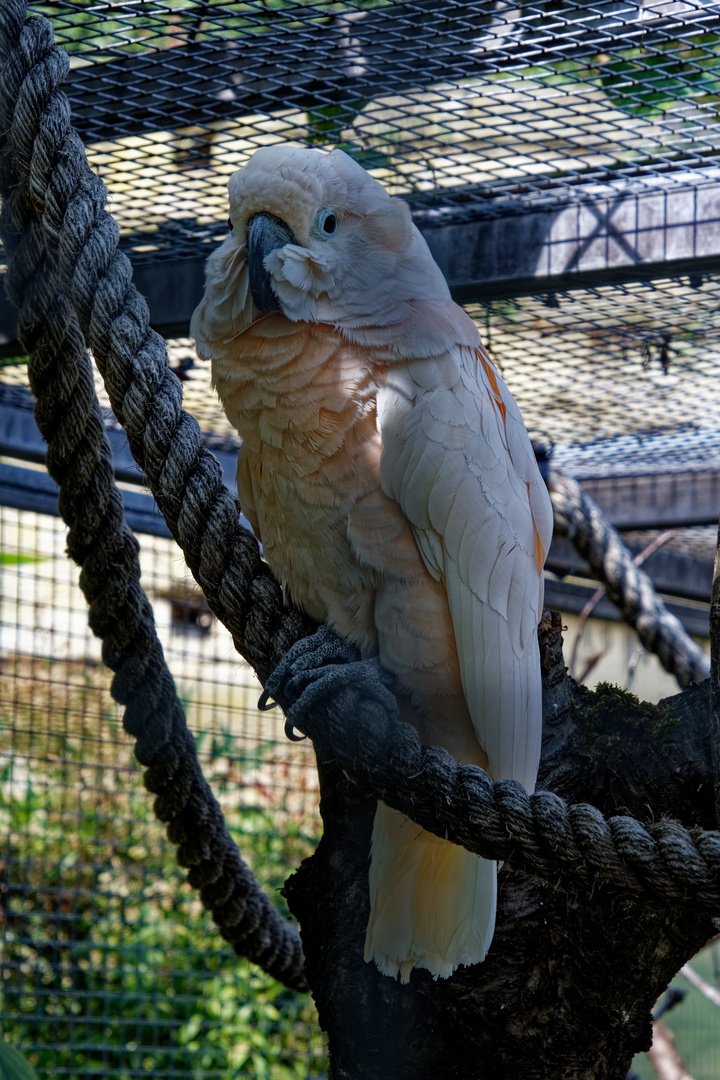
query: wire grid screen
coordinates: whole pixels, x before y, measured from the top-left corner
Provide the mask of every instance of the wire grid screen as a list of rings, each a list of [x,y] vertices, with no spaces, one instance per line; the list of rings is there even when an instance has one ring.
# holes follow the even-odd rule
[[[352,4],[269,0],[90,4],[77,0],[32,5],[52,18],[58,43],[71,54],[67,86],[75,125],[109,191],[111,209],[135,265],[207,254],[226,231],[228,177],[261,145],[289,141],[347,150],[394,193],[404,196],[424,225],[520,215],[539,207],[568,206],[568,200],[610,200],[607,225],[612,240],[616,198],[645,193],[642,212],[653,217],[653,200],[681,192],[667,237],[687,214],[695,214],[697,251],[718,231],[717,193],[720,140],[720,12],[714,0],[532,0],[370,1]],[[558,463],[572,472],[590,465],[574,450],[588,443],[597,462],[616,445],[615,460],[627,462],[625,438],[692,433],[698,462],[717,422],[717,393],[711,373],[717,356],[717,280],[698,274],[474,304],[471,309],[533,432],[545,432],[558,447]],[[562,249],[562,233],[546,238],[549,254]],[[618,243],[643,243],[623,225]],[[658,467],[652,444],[646,443],[649,467]]]
[[[720,278],[706,273],[505,297],[465,305],[480,331],[485,345],[519,405],[528,431],[552,444],[556,465],[579,478],[625,471],[641,473],[720,468],[720,383],[716,375],[720,364]],[[169,366],[183,381],[184,407],[196,417],[211,447],[238,450],[238,435],[225,415],[210,381],[210,365],[198,359],[192,338],[173,338],[168,341]],[[0,381],[7,386],[27,387],[27,365],[22,357],[0,365]],[[96,371],[96,390],[101,404],[109,411],[110,404],[100,377]]]
[[[667,995],[661,995],[656,1008],[658,1012],[674,999],[674,1003],[662,1015],[662,1022],[670,1031],[676,1050],[683,1062],[681,1073],[695,1080],[715,1080],[720,1074],[720,1048],[717,1035],[718,1017],[717,993],[720,986],[720,950],[715,940],[694,957],[688,966],[672,980]],[[633,1060],[633,1069],[641,1080],[657,1080],[658,1072],[643,1053]]]
[[[706,274],[586,287],[496,299],[465,305],[518,404],[530,433],[552,445],[555,465],[580,479],[625,472],[643,474],[720,468],[720,319],[720,279]],[[219,446],[239,447],[236,432],[225,416],[211,383],[209,365],[197,360],[192,339],[174,339],[168,342],[170,366],[182,376],[185,405]],[[18,368],[18,380],[24,379],[24,368]]]
[[[0,969],[0,1030],[4,1038],[26,1054],[42,1077],[310,1077],[322,1074],[322,1043],[309,997],[291,993],[234,954],[217,933],[189,887],[157,820],[109,690],[109,674],[100,663],[99,642],[90,635],[76,569],[64,554],[65,530],[59,519],[0,506]],[[312,850],[318,833],[316,776],[309,746],[287,744],[279,716],[257,713],[258,685],[191,583],[172,541],[142,536],[141,553],[144,585],[152,600],[165,652],[184,701],[202,764],[241,851],[276,902],[287,874]]]
[[[228,177],[261,145],[290,141],[347,151],[429,223],[497,217],[593,196],[716,185],[720,138],[720,17],[715,0],[613,0],[515,3],[509,0],[319,3],[271,0],[91,4],[77,1],[31,5],[52,19],[59,44],[71,54],[67,84],[75,124],[110,195],[109,205],[134,264],[208,253],[225,231]],[[81,627],[82,599],[71,600],[58,523],[3,510],[3,590],[12,580],[19,599],[3,607],[3,691],[12,718],[2,732],[9,891],[2,894],[5,1037],[31,1047],[44,1075],[309,1076],[322,1072],[319,1041],[308,1010],[228,953],[181,884],[110,702],[95,643]],[[554,443],[557,465],[582,478],[604,472],[717,468],[720,449],[717,378],[719,280],[699,273],[474,302],[469,307],[531,430]],[[262,725],[239,696],[240,667],[231,645],[185,583],[177,554],[143,537],[144,576],[159,618],[171,668],[188,698],[191,728],[199,737],[204,766],[249,859],[274,889],[307,850],[314,830],[312,772]],[[183,379],[187,406],[222,446],[236,443],[188,341],[171,342],[170,362]],[[711,533],[695,530],[698,548],[714,549]],[[24,378],[19,366],[3,372],[5,381]]]
[[[502,213],[515,203],[564,196],[591,182],[610,191],[622,177],[637,187],[667,176],[677,184],[717,180],[720,22],[715,0],[598,0],[594,3],[496,0],[421,0],[311,3],[300,0],[247,0],[243,2],[168,0],[147,5],[62,0],[32,7],[52,18],[59,44],[71,54],[67,85],[75,124],[109,190],[112,210],[137,261],[164,250],[195,255],[200,244],[213,242],[226,218],[226,180],[260,145],[290,141],[346,149],[390,189],[420,209],[436,207],[457,215]]]
[[[71,54],[67,81],[74,122],[110,194],[110,206],[135,265],[208,253],[226,231],[228,177],[261,145],[291,141],[348,151],[393,192],[407,198],[422,224],[514,216],[578,201],[610,199],[607,225],[612,240],[617,197],[640,197],[652,223],[654,202],[681,191],[666,233],[694,213],[697,252],[718,230],[717,193],[720,140],[720,12],[714,0],[528,0],[449,0],[370,0],[355,4],[268,0],[91,4],[77,0],[32,5],[52,18],[58,43]],[[698,462],[714,454],[718,396],[712,372],[717,356],[717,280],[695,274],[474,304],[471,309],[530,426],[556,443],[558,464],[578,476],[609,455],[626,470],[628,439],[644,439],[649,469],[667,459],[647,437],[678,435]],[[562,231],[546,238],[549,252],[562,251]],[[623,224],[618,242],[643,245]]]
[[[648,472],[720,467],[720,386],[717,375],[720,352],[720,280],[712,276],[690,276],[605,285],[502,299],[468,305],[488,349],[517,400],[529,430],[553,442],[556,464],[579,478],[622,470]]]

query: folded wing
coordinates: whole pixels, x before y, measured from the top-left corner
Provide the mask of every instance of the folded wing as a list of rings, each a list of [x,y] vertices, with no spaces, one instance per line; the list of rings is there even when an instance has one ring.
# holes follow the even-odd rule
[[[540,751],[541,727],[541,695],[537,629],[542,603],[542,568],[552,531],[552,510],[519,410],[481,345],[475,348],[459,345],[446,356],[410,362],[406,367],[393,369],[378,397],[378,419],[383,445],[381,473],[384,490],[398,502],[410,522],[428,571],[445,583],[456,640],[464,692],[477,737],[488,757],[493,776],[518,779],[530,791],[534,790]]]

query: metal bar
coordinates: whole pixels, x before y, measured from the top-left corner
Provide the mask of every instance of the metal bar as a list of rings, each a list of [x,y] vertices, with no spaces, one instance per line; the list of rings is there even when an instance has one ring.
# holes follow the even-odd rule
[[[3,392],[8,390],[0,384],[0,455],[22,461],[43,463],[45,459],[46,445],[37,427],[31,405],[32,398],[29,392],[22,393],[21,388],[14,388],[11,402],[2,401]],[[106,432],[112,452],[115,477],[120,481],[141,487],[145,485],[145,478],[132,457],[124,431],[110,411],[106,410],[105,420]],[[218,450],[213,446],[213,452],[223,468],[223,480],[232,492],[236,490],[237,449]],[[33,470],[32,476],[44,475]]]
[[[639,529],[663,529],[677,527],[716,525],[720,511],[720,474],[716,471],[687,471],[661,474],[614,476],[582,479],[582,487],[600,507],[614,526],[620,530]]]
[[[666,474],[643,474],[615,475],[582,479],[582,486],[604,512],[611,524],[622,530],[681,528],[691,526],[716,525],[720,509],[720,471],[687,471]],[[0,454],[27,461],[44,462],[45,444],[34,420],[31,395],[15,390],[10,401],[3,401],[3,389],[0,385]],[[144,485],[144,479],[130,453],[124,432],[108,410],[106,427],[113,453],[115,473],[119,480]],[[225,483],[234,491],[237,457],[237,447],[219,451],[213,446],[213,451],[223,467]]]
[[[423,212],[417,216],[418,224],[456,299],[465,302],[497,296],[561,290],[601,282],[720,271],[720,169],[692,172],[688,170],[662,178],[645,179],[642,190],[634,191],[623,181],[579,193],[577,199],[546,208],[521,210],[516,202],[505,213],[460,223],[443,223],[443,211]],[[179,336],[188,333],[189,319],[203,292],[204,268],[210,245],[203,245],[204,249],[196,258],[164,258],[152,263],[132,254],[136,285],[149,303],[152,325],[163,332],[170,329]],[[0,342],[7,356],[16,348],[16,311],[3,296],[0,300]]]
[[[0,505],[54,516],[58,516],[58,487],[47,472],[39,469],[29,469],[14,465],[0,464]],[[152,497],[147,493],[122,489],[125,516],[131,528],[136,532],[159,536],[170,537],[170,533]]]
[[[422,215],[418,223],[456,298],[465,301],[493,296],[560,290],[593,283],[689,273],[699,274],[720,270],[720,169],[676,172],[664,177],[646,177],[638,187],[625,180],[579,190],[566,203],[498,216],[495,202],[492,217],[463,223],[435,221],[443,214]]]
[[[579,614],[595,591],[596,586],[570,582],[558,581],[550,578],[545,581],[545,593],[544,606],[549,609],[563,611],[569,614]],[[709,637],[709,608],[666,600],[666,606],[670,612],[680,619],[688,633],[696,637]],[[602,598],[593,610],[593,617],[609,621],[621,621],[619,610],[606,598]]]
[[[16,465],[0,464],[0,505],[43,514],[57,515],[58,487],[44,470],[24,468]],[[665,553],[665,566],[659,574],[652,564],[660,553],[656,553],[645,565],[659,591],[669,595],[702,598],[709,597],[709,582],[712,572],[711,560],[705,565],[702,560],[685,558],[674,553]],[[126,517],[132,529],[139,533],[170,537],[169,531],[150,493],[123,488],[122,493]],[[551,579],[546,580],[545,606],[575,613],[581,611],[596,587]],[[587,568],[569,543],[553,542],[547,564],[549,570],[587,576]],[[709,632],[708,607],[676,602],[668,604],[669,609],[679,617],[689,633],[706,637]],[[620,620],[619,612],[609,600],[601,600],[594,612],[598,618]],[[698,575],[708,577],[707,590],[698,590]]]
[[[703,603],[709,602],[712,577],[713,561],[711,556],[705,558],[664,548],[656,552],[643,564],[643,568],[651,578],[658,592]],[[568,540],[557,539],[552,542],[546,562],[546,569],[562,578],[570,576],[590,579],[592,575],[587,564]],[[630,550],[634,553],[642,549],[630,545]]]
[[[703,602],[709,598],[713,560],[684,554],[664,548],[654,553],[644,565],[660,592]],[[57,512],[57,488],[45,472],[6,464],[0,477],[0,501],[17,508],[53,514]],[[36,427],[32,410],[0,402],[0,454],[17,460],[39,462],[44,461],[45,445]],[[124,490],[123,494],[130,523],[137,531],[168,535],[151,496],[145,492]],[[107,433],[113,452],[116,475],[119,480],[141,486],[145,481],[130,455],[123,431],[112,418],[107,417]],[[564,540],[554,540],[548,556],[547,569],[563,577],[568,575],[589,576],[587,565],[570,543]],[[223,467],[225,483],[234,491],[237,450],[229,449],[215,452]],[[614,480],[603,478],[606,492],[611,493]],[[596,485],[594,489],[594,497],[602,493]],[[712,482],[720,483],[716,475]],[[639,478],[654,481],[658,478]]]

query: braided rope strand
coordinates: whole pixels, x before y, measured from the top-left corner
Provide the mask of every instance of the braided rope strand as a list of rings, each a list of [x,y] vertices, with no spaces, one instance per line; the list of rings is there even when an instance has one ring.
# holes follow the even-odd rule
[[[477,766],[460,765],[443,749],[421,744],[413,727],[399,721],[397,705],[378,660],[360,661],[358,652],[325,627],[312,636],[293,647],[268,681],[266,690],[285,710],[289,723],[312,739],[320,753],[334,757],[349,778],[432,833],[451,840],[485,858],[497,859],[569,891],[592,890],[598,883],[617,897],[662,907],[670,903],[698,914],[720,916],[720,833],[697,830],[692,832],[673,822],[645,826],[632,817],[605,818],[600,811],[587,804],[569,805],[553,793],[539,792],[531,796],[515,780],[494,781]]]
[[[625,620],[635,628],[643,644],[659,658],[664,668],[676,677],[683,689],[693,682],[704,681],[710,674],[709,661],[700,647],[689,637],[682,624],[667,608],[657,593],[648,574],[635,564],[631,554],[617,532],[577,481],[567,476],[552,472],[550,485],[556,532],[567,536],[605,584],[608,596],[620,610]]]
[[[178,849],[178,858],[225,938],[233,947],[292,988],[307,989],[303,973],[303,958],[297,929],[281,918],[251,874],[228,835],[220,809],[202,775],[193,742],[155,631],[151,606],[139,583],[138,545],[123,516],[122,499],[114,480],[111,453],[94,387],[91,365],[80,328],[46,256],[42,229],[34,217],[26,192],[13,172],[9,154],[2,157],[0,184],[5,195],[0,227],[10,258],[6,286],[9,297],[19,308],[19,339],[30,354],[29,379],[36,401],[36,421],[48,443],[46,466],[60,486],[60,512],[68,527],[67,552],[81,567],[80,583],[89,605],[89,623],[101,640],[103,660],[115,674],[112,685],[113,698],[125,705],[124,726],[136,738],[135,755],[146,768],[145,785],[156,795],[155,810]]]

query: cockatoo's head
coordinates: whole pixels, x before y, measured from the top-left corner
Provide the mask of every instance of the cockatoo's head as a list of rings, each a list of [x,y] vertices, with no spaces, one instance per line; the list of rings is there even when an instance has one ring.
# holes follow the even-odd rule
[[[446,283],[412,221],[406,203],[389,196],[385,189],[351,158],[338,149],[329,153],[297,147],[275,146],[260,149],[229,182],[230,218],[237,243],[246,243],[250,290],[260,311],[279,310],[295,321],[327,321],[339,324],[369,318],[373,323],[394,300],[449,298]]]
[[[265,313],[282,312],[289,320],[330,323],[350,339],[364,344],[387,344],[411,333],[434,336],[427,326],[420,331],[418,311],[425,304],[445,306],[451,297],[447,285],[403,201],[393,197],[356,162],[340,150],[329,152],[282,145],[262,148],[229,181],[231,233],[208,262],[208,290],[214,280],[220,285],[224,310],[234,309],[245,326]],[[202,353],[201,305],[192,323]],[[235,334],[245,328],[235,321]]]

